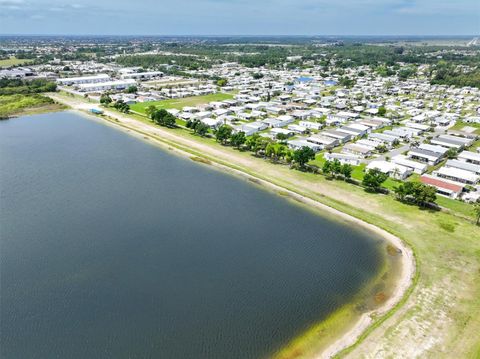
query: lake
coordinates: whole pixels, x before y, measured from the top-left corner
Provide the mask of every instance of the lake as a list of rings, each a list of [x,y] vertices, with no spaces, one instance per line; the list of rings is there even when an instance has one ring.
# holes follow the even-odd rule
[[[67,111],[0,121],[0,180],[1,358],[265,358],[351,299],[378,273],[384,262],[384,243],[371,233],[310,211],[248,182],[172,154],[146,142],[76,113]]]

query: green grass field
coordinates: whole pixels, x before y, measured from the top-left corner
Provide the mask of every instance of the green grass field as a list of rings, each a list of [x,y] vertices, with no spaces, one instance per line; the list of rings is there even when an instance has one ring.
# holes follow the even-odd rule
[[[469,127],[475,128],[477,129],[473,132],[476,134],[480,134],[480,124],[476,123],[468,123],[460,121],[456,121],[458,122],[450,129],[455,130],[462,130],[463,128],[468,126]]]
[[[13,58],[5,59],[0,59],[0,68],[5,68],[13,66],[25,64],[30,62],[33,60],[25,59],[19,59],[12,57]]]
[[[157,101],[146,102],[134,104],[130,106],[132,111],[144,114],[147,107],[153,105],[160,109],[181,109],[184,107],[189,106],[193,107],[199,105],[206,104],[210,102],[217,101],[221,101],[229,99],[233,99],[234,95],[230,93],[216,93],[207,95],[182,98]]]

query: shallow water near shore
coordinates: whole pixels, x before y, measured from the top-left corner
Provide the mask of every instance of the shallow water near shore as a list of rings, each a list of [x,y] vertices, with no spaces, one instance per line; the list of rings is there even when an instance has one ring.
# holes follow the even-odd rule
[[[71,112],[61,112],[26,117],[0,122],[0,153],[1,323],[1,358],[46,358],[57,357],[80,358],[257,358],[269,356],[347,303],[359,297],[363,289],[372,286],[361,304],[369,307],[383,300],[381,282],[387,283],[389,276],[384,276],[389,261],[383,240],[366,230],[335,219],[330,215],[322,216],[244,181],[170,154],[135,138]],[[384,277],[373,286],[372,279]]]

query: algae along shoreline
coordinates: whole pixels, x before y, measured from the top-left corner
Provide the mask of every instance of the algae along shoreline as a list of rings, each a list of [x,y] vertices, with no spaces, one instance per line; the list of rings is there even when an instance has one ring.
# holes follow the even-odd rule
[[[121,130],[142,140],[154,140],[149,142],[196,162],[206,165],[247,180],[256,185],[279,196],[285,197],[300,205],[305,206],[319,215],[352,226],[358,225],[370,232],[381,237],[384,242],[383,246],[385,262],[378,274],[349,302],[342,305],[328,316],[298,335],[272,355],[275,359],[300,358],[330,358],[355,344],[372,324],[393,309],[410,293],[416,272],[414,253],[401,239],[381,228],[296,192],[289,188],[280,186],[264,178],[260,178],[226,163],[184,147],[180,144],[164,140],[160,137],[121,123],[117,117],[112,119],[107,116],[95,116],[80,110],[76,112]]]

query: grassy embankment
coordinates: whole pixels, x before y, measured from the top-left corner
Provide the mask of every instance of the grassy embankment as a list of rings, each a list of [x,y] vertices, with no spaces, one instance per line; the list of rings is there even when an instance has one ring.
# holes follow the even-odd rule
[[[413,249],[417,262],[417,277],[409,295],[393,310],[384,316],[375,319],[374,323],[353,347],[341,355],[359,357],[367,353],[378,353],[384,357],[409,356],[414,348],[423,357],[439,358],[462,357],[475,357],[479,349],[480,315],[480,283],[477,278],[480,271],[480,230],[473,222],[473,213],[462,207],[461,217],[455,214],[459,211],[428,211],[396,201],[392,196],[366,193],[362,188],[340,181],[331,181],[319,175],[291,170],[285,166],[254,158],[251,154],[220,145],[211,139],[201,138],[181,129],[161,129],[180,137],[222,151],[226,156],[213,155],[206,149],[198,149],[175,140],[175,141],[111,120],[115,124],[140,133],[144,137],[156,140],[172,148],[176,148],[197,158],[204,158],[206,163],[217,163],[267,181],[312,199],[382,228],[404,240]],[[358,315],[358,308],[346,305],[296,338],[280,352],[279,358],[308,358],[319,352],[326,344],[345,331],[351,324],[351,319]],[[232,161],[233,155],[239,161]],[[241,163],[248,160],[248,166]]]
[[[11,117],[32,114],[55,111],[57,111],[65,108],[65,106],[57,104],[50,98],[37,94],[22,95],[19,94],[15,95],[0,95],[0,119],[3,119]]]
[[[55,103],[51,98],[41,95],[43,92],[54,91],[56,87],[55,83],[42,79],[37,79],[30,81],[25,81],[18,79],[8,79],[4,78],[0,80],[0,119],[3,119],[15,116],[30,114],[60,110],[66,107]]]

